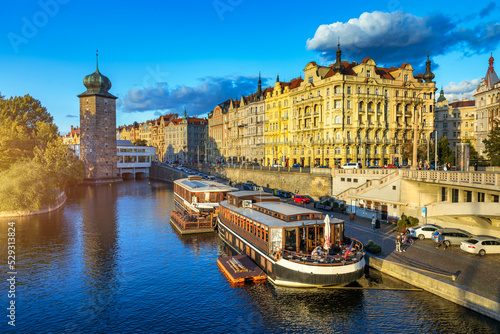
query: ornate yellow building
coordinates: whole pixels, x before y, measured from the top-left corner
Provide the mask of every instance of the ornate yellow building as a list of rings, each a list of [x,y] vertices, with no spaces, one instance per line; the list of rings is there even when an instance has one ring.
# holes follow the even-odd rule
[[[404,63],[398,68],[380,68],[371,58],[365,58],[361,64],[341,62],[341,51],[338,47],[336,62],[328,67],[320,66],[313,62],[308,63],[304,70],[304,80],[291,80],[288,91],[277,83],[272,95],[266,101],[266,157],[270,160],[281,159],[283,149],[290,166],[297,163],[306,166],[329,166],[359,161],[363,166],[380,166],[395,163],[402,163],[400,155],[403,144],[412,140],[415,126],[419,143],[429,140],[434,130],[434,94],[436,90],[428,58],[426,64],[425,74],[412,75],[414,70],[410,64]],[[283,90],[282,98],[275,94],[275,90]],[[288,100],[288,106],[284,106],[285,100]]]
[[[290,136],[289,129],[290,111],[291,109],[290,90],[299,86],[302,81],[300,78],[287,82],[280,82],[278,75],[274,88],[266,93],[265,108],[265,129],[264,133],[265,151],[265,160],[264,165],[273,165],[278,164],[285,167],[290,166],[290,144],[289,140]]]

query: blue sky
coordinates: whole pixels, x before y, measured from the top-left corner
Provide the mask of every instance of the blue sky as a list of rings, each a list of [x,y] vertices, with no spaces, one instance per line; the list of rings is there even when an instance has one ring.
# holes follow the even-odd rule
[[[255,90],[259,70],[265,83],[273,84],[278,73],[283,82],[299,76],[309,61],[329,65],[340,36],[343,60],[358,61],[370,56],[381,67],[411,63],[419,74],[429,52],[437,86],[443,86],[448,99],[469,97],[486,72],[490,53],[500,61],[500,6],[492,1],[406,1],[390,0],[385,2],[359,1],[353,6],[335,1],[257,1],[244,0],[164,1],[25,0],[3,3],[0,15],[0,92],[7,97],[30,94],[45,104],[62,133],[68,132],[71,125],[79,126],[79,101],[76,95],[86,90],[81,80],[95,69],[95,50],[99,48],[99,70],[109,77],[113,85],[110,92],[118,97],[117,124],[121,125],[148,120],[170,112],[182,113],[185,107],[189,115],[203,115],[227,98],[250,94]]]

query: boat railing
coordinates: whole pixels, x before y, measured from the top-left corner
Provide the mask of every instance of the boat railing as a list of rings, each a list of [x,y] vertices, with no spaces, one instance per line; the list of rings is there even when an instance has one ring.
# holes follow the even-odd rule
[[[190,229],[211,228],[212,226],[212,221],[209,216],[205,217],[200,217],[191,215],[178,211],[172,211],[171,217],[174,223],[178,225],[181,229]]]
[[[353,246],[348,252],[351,243],[346,243],[339,246],[338,245],[327,252],[323,250],[320,252],[313,252],[310,254],[282,249],[280,252],[275,252],[275,258],[278,260],[282,258],[289,261],[310,265],[345,265],[354,263],[362,260],[364,256],[364,251],[363,244],[359,241],[351,238]],[[338,249],[334,253],[333,249]]]
[[[220,215],[219,214],[219,219],[225,224],[231,226],[232,226],[233,229],[237,230],[240,235],[247,240],[260,249],[266,252],[268,252],[268,242],[267,242],[261,238],[241,228],[227,219]]]

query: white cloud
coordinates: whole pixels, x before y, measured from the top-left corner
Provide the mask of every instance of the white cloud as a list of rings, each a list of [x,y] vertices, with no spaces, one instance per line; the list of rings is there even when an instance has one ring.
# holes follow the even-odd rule
[[[375,11],[362,13],[359,18],[353,18],[346,22],[337,22],[327,25],[319,26],[313,38],[307,40],[307,49],[318,51],[324,61],[335,59],[335,52],[337,48],[338,38],[340,38],[340,45],[343,52],[343,60],[353,58],[359,62],[366,57],[370,57],[377,63],[385,66],[392,65],[400,65],[404,62],[409,62],[416,68],[422,69],[428,53],[432,56],[443,55],[460,48],[465,56],[484,53],[500,44],[500,25],[495,21],[476,20],[472,22],[438,13],[423,17],[399,11],[389,13]],[[433,63],[433,69],[437,68]],[[480,16],[475,13],[474,17]],[[468,28],[465,24],[473,27]]]
[[[477,87],[480,82],[480,79],[474,79],[472,80],[465,80],[459,83],[451,82],[443,88],[444,94],[447,100],[451,102],[456,99],[457,100],[462,100],[466,99],[473,100],[475,92]]]
[[[183,85],[171,88],[167,83],[157,83],[156,86],[139,89],[132,89],[119,101],[118,105],[124,113],[155,111],[155,114],[164,114],[165,112],[182,114],[185,108],[189,115],[198,115],[205,114],[212,110],[216,105],[230,98],[240,98],[242,94],[247,95],[254,93],[257,89],[257,77],[234,76],[236,77],[206,77],[199,79],[200,85],[192,87]]]

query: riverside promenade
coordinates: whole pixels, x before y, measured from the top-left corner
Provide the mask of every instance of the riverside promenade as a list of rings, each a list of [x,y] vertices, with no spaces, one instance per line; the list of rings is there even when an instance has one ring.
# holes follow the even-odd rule
[[[463,306],[500,321],[500,255],[495,254],[482,257],[464,252],[456,245],[450,247],[446,250],[436,249],[433,241],[414,239],[410,245],[405,245],[406,252],[395,252],[395,242],[398,231],[396,224],[381,223],[381,228],[373,232],[370,219],[356,217],[351,221],[347,215],[316,209],[337,218],[345,220],[345,234],[356,238],[366,245],[371,240],[381,246],[382,252],[377,255],[367,254],[367,264],[373,268]]]

